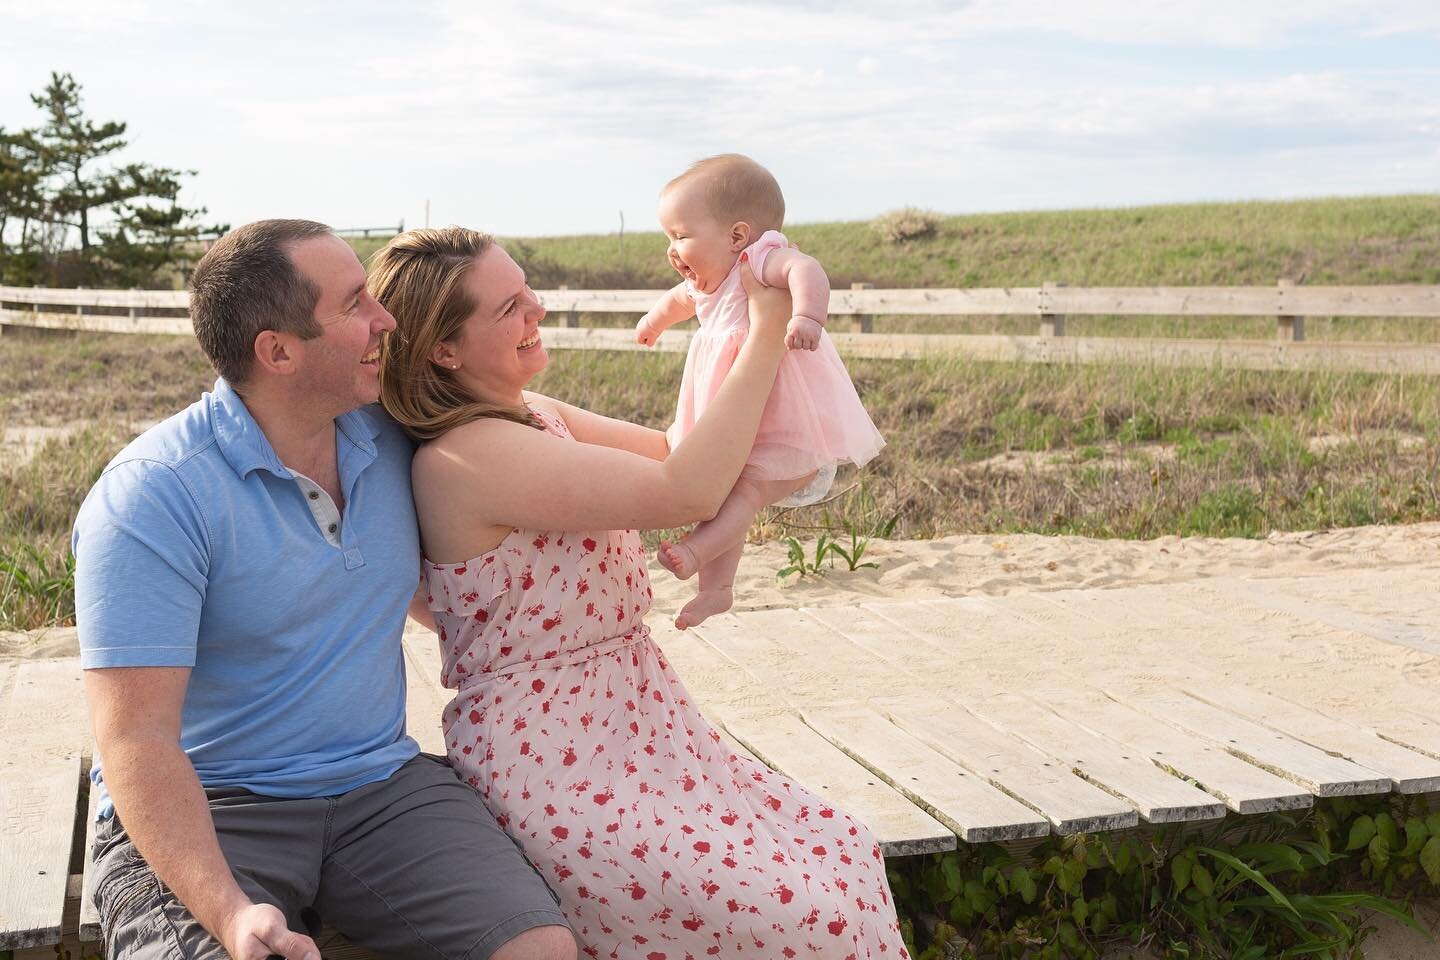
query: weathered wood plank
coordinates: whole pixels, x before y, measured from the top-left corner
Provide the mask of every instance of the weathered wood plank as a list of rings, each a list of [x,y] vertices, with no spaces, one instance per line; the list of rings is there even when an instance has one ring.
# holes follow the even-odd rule
[[[704,717],[736,754],[766,766],[765,762],[732,736],[716,719],[723,708],[740,708],[770,712],[786,710],[786,700],[768,694],[766,684],[746,670],[723,657],[712,647],[701,640],[695,631],[676,630],[668,617],[654,616],[649,621],[652,639],[660,649],[661,655],[678,675]]]
[[[1000,790],[1047,817],[1056,833],[1067,834],[1114,830],[1136,825],[1139,819],[1135,808],[1073,775],[1064,762],[998,730],[958,706],[938,707],[902,699],[875,699],[874,706],[891,721],[930,748],[956,762]]]
[[[187,291],[156,290],[55,288],[0,286],[0,301],[15,303],[46,305],[189,309],[189,295]]]
[[[13,691],[0,728],[0,741],[6,744],[4,759],[0,761],[0,864],[4,864],[4,883],[0,885],[0,949],[15,949],[55,943],[61,938],[70,861],[79,802],[79,786],[88,739],[78,659],[25,661],[16,667]]]
[[[1374,733],[1316,711],[1247,687],[1231,684],[1201,684],[1191,681],[1177,685],[1194,698],[1245,717],[1253,721],[1389,777],[1392,789],[1403,794],[1425,793],[1440,790],[1440,761],[1381,738]]]
[[[92,856],[96,832],[96,814],[100,790],[92,784],[89,793],[86,816],[86,826],[83,853],[82,883],[78,922],[78,938],[84,942],[97,942],[102,938],[98,911],[94,903],[95,879]]]
[[[1056,285],[1043,291],[1037,288],[836,289],[830,294],[831,315],[887,313],[901,315],[1033,315],[1042,311],[1071,314],[1204,316],[1325,316],[1440,317],[1440,287],[1429,285],[1170,287],[1071,287]],[[187,308],[187,291],[41,288],[0,286],[0,300],[15,303],[69,306],[144,307]],[[547,310],[566,311],[643,313],[653,305],[663,290],[565,290],[536,290],[536,296]]]
[[[1135,710],[1098,693],[1055,688],[1029,691],[1030,698],[1053,708],[1060,716],[1097,734],[1128,746],[1163,770],[1197,782],[1203,790],[1221,799],[1232,810],[1243,815],[1309,808],[1313,803],[1313,794],[1225,751],[1208,740],[1157,722]]]
[[[1413,653],[1352,631],[1343,631],[1296,614],[1267,610],[1215,589],[1207,581],[1127,589],[1125,603],[1116,603],[1111,591],[1075,590],[1003,598],[1003,609],[1070,638],[1069,650],[1085,650],[1075,639],[1111,644],[1121,637],[1143,665],[1149,637],[1165,636],[1160,650],[1179,640],[1188,641],[1192,652],[1183,665],[1172,664],[1163,671],[1218,685],[1240,682],[1258,685],[1293,702],[1346,720],[1385,739],[1440,758],[1440,725],[1426,717],[1434,692],[1407,680],[1416,663],[1433,664],[1428,655]],[[1334,655],[1353,656],[1364,646],[1370,669],[1355,675],[1344,697],[1335,697],[1330,675]],[[1210,641],[1220,629],[1232,636],[1232,643],[1218,647]],[[1401,584],[1386,587],[1377,581],[1375,588],[1397,593]],[[1399,598],[1397,608],[1409,599]]]
[[[1392,781],[1372,770],[1325,752],[1277,731],[1268,729],[1229,712],[1198,701],[1177,690],[1165,688],[1143,688],[1112,685],[1105,688],[1107,694],[1118,701],[1132,704],[1158,719],[1209,738],[1230,752],[1305,787],[1319,797],[1377,794],[1389,792]]]
[[[1224,803],[1156,766],[1141,754],[1133,753],[1066,720],[1049,709],[1014,694],[1001,693],[978,701],[967,701],[966,708],[995,727],[1068,764],[1073,773],[1134,806],[1141,817],[1151,823],[1211,820],[1222,818],[1227,810]]]
[[[954,850],[958,843],[954,833],[802,722],[799,717],[791,713],[724,713],[720,717],[725,728],[765,763],[802,784],[864,824],[875,834],[885,857]]]
[[[857,708],[816,708],[802,711],[802,719],[814,730],[969,843],[1006,841],[1048,835],[1052,829],[1048,820],[911,737],[874,710]]]
[[[861,705],[874,689],[891,690],[904,688],[910,678],[901,668],[877,658],[833,631],[809,612],[791,609],[748,611],[741,618],[731,613],[712,618],[696,629],[699,636],[727,659],[762,677],[779,689],[778,695],[798,706]],[[855,677],[867,677],[865,687],[857,686]]]
[[[1230,595],[1250,605],[1322,623],[1328,626],[1357,633],[1390,643],[1406,646],[1434,656],[1440,656],[1440,624],[1432,626],[1409,624],[1349,609],[1340,604],[1323,602],[1311,596],[1299,596],[1284,591],[1299,581],[1287,580],[1280,582],[1223,577],[1206,580],[1205,588]]]
[[[1323,370],[1391,374],[1440,375],[1440,347],[1430,344],[1261,341],[1189,339],[1015,336],[991,334],[887,334],[830,332],[837,349],[845,356],[900,360],[960,355],[986,362],[1073,364],[1130,364],[1180,368],[1217,368],[1271,371]],[[137,318],[24,311],[0,308],[0,325],[122,333],[192,335],[188,318],[141,317]],[[623,351],[685,352],[691,332],[671,329],[650,349],[635,343],[632,330],[611,328],[569,328],[545,326],[541,329],[542,339],[550,349],[595,349]]]

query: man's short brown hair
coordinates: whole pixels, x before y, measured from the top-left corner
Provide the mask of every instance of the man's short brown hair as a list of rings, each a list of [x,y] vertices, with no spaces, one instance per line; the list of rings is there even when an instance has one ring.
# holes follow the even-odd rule
[[[713,156],[697,161],[663,187],[662,195],[679,186],[694,184],[701,189],[711,215],[726,224],[742,220],[750,224],[756,237],[767,230],[779,230],[783,225],[785,210],[784,198],[778,183],[770,172],[757,162],[743,155],[730,153]]]
[[[322,332],[313,314],[322,292],[297,269],[290,255],[290,246],[311,238],[335,235],[328,226],[314,221],[293,219],[268,219],[244,225],[223,236],[205,253],[194,272],[190,297],[190,313],[197,340],[219,375],[233,386],[243,384],[251,372],[255,338],[264,330],[287,332],[309,340]]]

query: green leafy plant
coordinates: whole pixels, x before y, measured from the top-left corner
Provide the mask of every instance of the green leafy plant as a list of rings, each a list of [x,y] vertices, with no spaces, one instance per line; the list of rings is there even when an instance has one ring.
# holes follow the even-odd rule
[[[886,864],[908,944],[917,960],[949,958],[1097,958],[1108,944],[1130,943],[1161,957],[1254,960],[1308,956],[1362,958],[1362,944],[1375,929],[1372,919],[1383,915],[1425,933],[1410,915],[1408,896],[1440,889],[1440,815],[1430,813],[1417,798],[1366,797],[1325,800],[1301,820],[1282,813],[1228,820],[1204,829],[1178,824],[1158,828],[1149,835],[1083,835],[1048,838],[1023,856],[996,844],[975,845],[950,853],[892,860]]]
[[[788,550],[788,563],[777,572],[777,578],[782,579],[792,574],[798,574],[802,577],[809,575],[817,575],[821,572],[820,566],[834,547],[834,543],[828,534],[822,533],[816,541],[813,559],[807,558],[803,544],[794,535],[783,538]]]
[[[830,541],[828,553],[845,561],[850,572],[864,567],[879,569],[879,564],[874,562],[860,562],[872,538],[888,539],[893,533],[901,515],[897,511],[885,521],[867,533],[861,533],[857,526],[847,520],[845,525],[850,544],[848,550],[835,540]]]

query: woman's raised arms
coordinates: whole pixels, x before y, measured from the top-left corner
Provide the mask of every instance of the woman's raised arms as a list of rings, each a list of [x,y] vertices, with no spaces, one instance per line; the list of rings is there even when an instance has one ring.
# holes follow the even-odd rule
[[[510,421],[483,418],[455,429],[417,451],[412,472],[426,555],[435,562],[463,561],[493,548],[508,529],[515,527],[554,530],[649,528],[679,526],[712,517],[733,486],[747,458],[784,349],[784,329],[792,311],[788,291],[760,286],[747,265],[741,273],[750,297],[751,332],[719,392],[683,444],[662,461],[625,449],[565,439]]]

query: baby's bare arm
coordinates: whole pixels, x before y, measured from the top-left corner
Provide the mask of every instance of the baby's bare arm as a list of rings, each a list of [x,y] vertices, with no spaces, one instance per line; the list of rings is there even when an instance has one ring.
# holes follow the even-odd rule
[[[687,292],[685,283],[681,282],[667,291],[636,325],[636,342],[646,346],[653,346],[662,332],[670,327],[695,315],[694,305]]]
[[[787,287],[791,292],[794,305],[794,317],[787,328],[786,345],[789,349],[814,349],[819,345],[820,333],[828,315],[829,281],[822,266],[813,258],[792,247],[774,250],[766,259],[764,280],[767,284]]]

